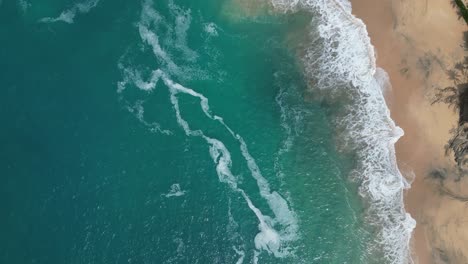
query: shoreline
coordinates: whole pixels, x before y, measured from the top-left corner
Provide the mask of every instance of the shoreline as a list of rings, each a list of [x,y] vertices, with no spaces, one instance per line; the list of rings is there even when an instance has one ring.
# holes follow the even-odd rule
[[[450,256],[449,251],[459,252],[459,248],[450,248],[449,242],[440,243],[436,241],[440,237],[439,214],[450,216],[450,211],[440,204],[442,198],[434,184],[425,178],[433,169],[452,167],[451,157],[445,157],[444,146],[450,137],[449,130],[457,123],[457,114],[448,109],[446,105],[431,105],[431,99],[437,88],[450,85],[445,73],[458,58],[463,59],[463,48],[459,46],[463,40],[463,32],[466,28],[466,24],[457,18],[456,10],[447,2],[438,2],[427,0],[415,0],[410,3],[399,0],[384,0],[380,1],[364,0],[352,0],[353,14],[364,21],[377,54],[377,65],[388,72],[393,89],[386,92],[386,100],[394,120],[405,131],[405,135],[396,143],[396,153],[400,169],[405,176],[412,177],[413,172],[415,177],[412,187],[405,195],[405,206],[417,223],[412,239],[413,257],[416,263],[430,263],[438,258],[463,259],[468,255],[467,251],[460,256]]]

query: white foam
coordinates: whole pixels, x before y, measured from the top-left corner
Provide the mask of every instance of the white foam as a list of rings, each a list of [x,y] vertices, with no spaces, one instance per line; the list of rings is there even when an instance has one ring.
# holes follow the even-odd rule
[[[287,232],[283,235],[287,235],[288,240],[296,238],[297,225],[297,221],[294,214],[290,209],[285,199],[280,196],[277,192],[271,192],[268,181],[263,176],[260,171],[260,169],[254,159],[250,154],[247,148],[247,145],[241,136],[237,135],[228,125],[226,125],[221,117],[211,114],[210,108],[208,103],[208,99],[203,95],[181,85],[173,82],[168,78],[163,76],[163,79],[166,84],[173,89],[175,93],[182,93],[191,95],[200,99],[200,106],[206,116],[221,123],[239,142],[242,155],[245,159],[252,176],[257,181],[257,185],[260,191],[260,195],[267,201],[274,214],[277,221],[286,228]],[[183,120],[180,120],[182,126],[188,135],[191,133],[187,123]],[[209,139],[206,140],[214,146],[220,143],[213,142]],[[180,112],[176,114],[180,116]]]
[[[296,217],[294,213],[290,208],[286,200],[278,193],[274,191],[272,192],[269,185],[268,181],[264,178],[258,166],[253,158],[248,151],[247,146],[244,140],[238,134],[237,137],[241,145],[241,152],[243,156],[246,160],[250,171],[253,177],[256,179],[258,188],[259,188],[261,196],[267,201],[275,216],[275,220],[283,226],[281,234],[283,240],[290,241],[298,238],[297,237],[298,225]]]
[[[126,88],[129,84],[133,84],[140,89],[145,91],[150,92],[154,90],[158,81],[160,77],[161,72],[157,70],[152,72],[150,80],[146,81],[141,77],[141,73],[137,71],[126,68],[119,62],[119,67],[123,73],[124,79],[118,83],[117,93],[122,94]],[[144,100],[138,100],[133,103],[126,101],[121,94],[120,99],[126,103],[126,109],[131,113],[143,124],[150,129],[151,132],[160,133],[166,135],[170,135],[173,133],[167,129],[163,129],[159,123],[155,122],[149,122],[145,120],[144,115]]]
[[[142,40],[151,47],[154,55],[160,64],[159,69],[152,72],[146,80],[138,70],[125,68],[121,62],[118,64],[124,75],[124,80],[118,83],[118,93],[122,94],[126,88],[130,84],[144,91],[151,92],[155,90],[159,81],[163,82],[169,91],[169,98],[174,110],[177,123],[187,136],[200,138],[206,141],[210,156],[213,161],[219,181],[226,184],[232,190],[241,195],[251,211],[255,214],[258,221],[258,232],[254,240],[256,249],[255,257],[263,251],[271,253],[279,258],[288,254],[285,242],[296,239],[297,222],[294,213],[289,207],[285,199],[276,192],[270,190],[268,182],[261,174],[260,169],[248,151],[247,146],[243,139],[224,123],[223,118],[212,114],[209,105],[208,100],[204,95],[184,86],[172,79],[176,78],[181,79],[193,76],[194,71],[189,70],[176,64],[172,56],[162,47],[166,44],[160,41],[174,40],[178,49],[188,55],[191,51],[186,44],[187,34],[190,23],[190,12],[183,10],[170,1],[169,6],[171,13],[178,18],[172,27],[153,7],[152,1],[146,0],[143,5],[140,21],[137,26]],[[257,182],[261,195],[267,202],[275,217],[266,216],[255,205],[247,193],[238,186],[238,177],[231,172],[232,162],[231,153],[221,140],[207,136],[202,130],[193,130],[188,121],[184,119],[179,103],[179,93],[200,99],[200,108],[207,117],[222,124],[239,144],[243,156],[253,177]],[[139,101],[131,108],[139,120],[145,123],[143,103]],[[155,32],[161,27],[166,27],[168,35],[159,37]],[[245,253],[239,253],[238,263],[242,263],[245,257]]]
[[[219,121],[233,134],[232,130],[226,125],[220,117],[211,114],[208,103],[208,99],[199,93],[174,82],[163,74],[162,79],[169,88],[171,92],[171,101],[175,109],[177,121],[188,136],[199,136],[205,139],[210,146],[209,151],[212,158],[216,165],[216,170],[220,181],[228,184],[234,190],[241,193],[247,203],[249,208],[255,213],[259,222],[259,232],[255,238],[255,245],[258,250],[264,250],[273,254],[278,257],[284,256],[287,252],[281,251],[281,240],[292,240],[295,235],[293,232],[297,227],[294,215],[289,209],[287,203],[278,193],[270,191],[268,183],[261,175],[258,167],[253,159],[247,151],[245,142],[239,136],[235,137],[241,142],[243,154],[247,159],[248,165],[253,177],[257,180],[261,196],[266,199],[275,215],[274,220],[262,214],[260,210],[255,206],[247,194],[237,186],[237,179],[231,172],[232,161],[230,153],[222,142],[216,139],[205,136],[201,130],[193,131],[191,130],[187,121],[182,118],[177,97],[178,92],[194,96],[200,99],[201,108],[209,118]],[[275,222],[281,223],[285,228],[281,235],[272,227]]]
[[[199,69],[196,63],[199,56],[198,53],[191,49],[187,43],[187,37],[192,18],[190,10],[185,10],[178,6],[172,1],[169,1],[169,8],[170,14],[174,17],[174,21],[163,16],[157,12],[153,5],[153,1],[145,0],[142,7],[142,10],[138,27],[141,39],[152,47],[153,53],[161,65],[159,66],[163,71],[172,76],[176,76],[180,79],[208,79],[208,74],[204,71]],[[175,63],[174,58],[183,58],[185,64],[180,66]],[[159,37],[155,32],[166,32]],[[166,50],[170,47],[170,52]]]
[[[258,264],[259,255],[260,253],[256,250],[254,251],[253,264]]]
[[[203,72],[193,68],[184,66],[181,67],[175,63],[171,54],[164,49],[162,41],[169,40],[169,47],[177,46],[179,50],[184,50],[186,54],[191,53],[191,57],[197,57],[196,53],[191,51],[188,47],[186,41],[186,35],[189,28],[191,19],[189,11],[182,10],[171,1],[169,6],[171,13],[177,17],[172,26],[169,20],[158,13],[154,7],[154,1],[149,0],[145,0],[142,5],[140,20],[137,26],[140,37],[143,42],[149,45],[154,55],[159,63],[159,68],[151,73],[150,76],[144,76],[139,70],[124,66],[124,61],[127,56],[128,51],[119,61],[119,67],[123,74],[124,79],[118,83],[117,93],[121,94],[120,99],[127,104],[127,109],[133,113],[138,113],[142,108],[141,102],[128,102],[122,94],[127,87],[129,85],[133,85],[142,90],[148,92],[153,92],[156,88],[163,71],[170,75],[176,76],[180,79],[202,79],[206,76]],[[157,122],[146,122],[141,115],[136,117],[145,125],[149,127],[152,131],[170,135],[170,131],[162,128]],[[159,31],[167,33],[160,37],[155,33]],[[172,28],[176,28],[175,32]]]
[[[118,88],[117,92],[122,93],[128,83],[131,82],[138,88],[142,90],[147,91],[149,92],[154,90],[155,89],[158,82],[161,77],[162,72],[160,70],[156,70],[151,73],[151,76],[148,81],[144,79],[139,71],[134,70],[123,67],[123,65],[119,65],[119,68],[123,71],[124,77],[124,81],[120,82]]]
[[[306,56],[303,58],[307,72],[320,71],[320,77],[317,73],[318,81],[318,86],[322,88],[331,88],[336,87],[336,83],[344,81],[351,82],[356,86],[364,82],[368,82],[373,78],[373,74],[375,70],[375,59],[372,47],[364,23],[360,20],[355,18],[350,12],[350,8],[343,4],[344,0],[339,2],[335,0],[297,0],[293,1],[281,0],[271,0],[274,7],[285,12],[293,10],[303,9],[315,12],[320,15],[320,21],[318,29],[321,38],[314,41],[322,41],[323,49],[319,51],[313,44],[306,51]]]
[[[178,183],[176,183],[171,185],[170,190],[167,194],[163,195],[167,198],[174,197],[179,197],[185,195],[186,191],[183,191]]]
[[[169,0],[169,10],[171,14],[175,17],[174,30],[175,28],[174,36],[175,34],[175,39],[168,43],[173,45],[182,52],[185,59],[189,61],[194,62],[198,58],[198,54],[194,51],[190,49],[187,43],[187,35],[192,19],[190,10],[184,10],[175,4],[173,0]],[[167,39],[170,40],[170,38]]]
[[[239,225],[234,218],[233,214],[232,216],[231,203],[232,203],[230,198],[228,198],[228,215],[229,223],[228,221],[227,231],[229,235],[229,239],[232,243],[241,244],[240,246],[232,246],[233,249],[239,257],[237,261],[236,260],[236,264],[241,264],[244,262],[245,256],[245,250],[246,246],[245,246],[243,237],[241,235],[238,231],[239,227]]]
[[[19,0],[18,3],[19,6],[23,14],[26,13],[27,10],[31,7],[31,3],[27,2],[29,1],[23,0]],[[0,0],[0,7],[2,3],[2,0]]]
[[[175,94],[188,88],[180,89],[183,87],[179,84],[176,84],[164,76],[163,78],[166,84],[170,88],[171,94],[171,101],[173,104],[178,122],[188,136],[198,136],[204,138],[209,145],[209,152],[211,157],[216,165],[216,171],[220,181],[229,185],[231,189],[241,194],[249,207],[255,214],[259,222],[259,232],[255,238],[255,245],[257,249],[262,249],[272,253],[278,254],[280,246],[280,238],[277,231],[273,228],[267,222],[268,217],[264,216],[260,210],[255,206],[245,191],[238,187],[236,177],[232,174],[231,169],[232,163],[231,154],[222,142],[216,139],[205,136],[202,131],[191,131],[188,122],[183,119],[180,112],[178,100]],[[197,97],[198,93],[188,89],[187,94],[193,94]],[[204,111],[209,111],[205,107]]]
[[[285,174],[283,171],[282,159],[285,154],[290,152],[295,142],[301,131],[304,124],[303,120],[308,111],[306,102],[299,100],[295,100],[292,98],[302,98],[302,93],[295,84],[289,81],[290,76],[281,71],[274,74],[275,82],[279,84],[279,90],[275,100],[280,112],[280,124],[284,132],[285,136],[281,141],[280,147],[274,157],[274,170],[280,181],[281,187],[285,184],[284,180]],[[287,191],[284,195],[290,200],[290,193]],[[293,177],[295,175],[288,175]]]
[[[92,8],[96,7],[100,0],[88,0],[88,1],[76,4],[69,9],[62,11],[62,12],[59,16],[54,18],[50,17],[43,18],[38,21],[40,22],[47,23],[60,22],[64,22],[69,24],[73,23],[75,18],[77,14],[81,14],[88,13]]]
[[[143,105],[144,101],[139,100],[133,105],[127,105],[127,109],[130,113],[134,114],[137,119],[143,124],[150,129],[151,132],[164,134],[165,135],[172,135],[172,131],[165,129],[163,129],[159,123],[155,122],[149,122],[145,120],[144,115],[144,109]]]
[[[384,99],[383,91],[389,89],[388,76],[380,69],[376,67],[374,50],[372,46],[364,23],[352,15],[350,2],[346,0],[271,0],[274,7],[283,12],[293,12],[299,10],[307,10],[316,14],[313,23],[318,23],[318,39],[315,32],[311,32],[311,42],[306,50],[306,55],[302,58],[307,75],[314,81],[315,87],[331,91],[352,86],[352,90],[345,91],[351,96],[353,103],[347,107],[348,114],[336,122],[347,131],[346,144],[353,146],[357,153],[359,164],[353,176],[360,184],[360,194],[370,201],[368,212],[368,221],[378,227],[379,232],[377,242],[384,251],[387,263],[404,263],[411,262],[409,242],[416,222],[405,212],[403,201],[403,189],[409,188],[409,184],[399,171],[396,162],[394,144],[404,132],[394,124]]]
[[[226,183],[234,190],[240,193],[247,203],[249,208],[254,212],[259,222],[258,229],[259,227],[259,232],[254,238],[255,246],[258,250],[265,250],[271,253],[278,254],[280,247],[280,237],[278,233],[271,225],[272,220],[268,217],[262,214],[262,213],[253,203],[244,190],[238,188],[236,179],[230,169],[232,164],[231,155],[223,143],[216,139],[203,136],[210,145],[210,155],[215,163],[216,165],[216,170],[220,181]]]
[[[378,85],[381,89],[383,94],[392,90],[392,85],[391,87],[390,79],[388,73],[381,68],[377,68],[375,73],[374,75],[375,79],[378,83]]]
[[[275,100],[280,109],[281,125],[286,134],[286,138],[282,143],[278,156],[279,156],[289,151],[293,144],[294,136],[293,138],[292,128],[287,121],[288,121],[288,110],[284,101],[286,96],[286,88],[282,85],[276,97],[275,96]]]
[[[218,36],[218,31],[217,27],[215,23],[209,22],[211,23],[205,23],[204,26],[204,31],[210,35],[211,36]]]
[[[281,248],[282,242],[291,241],[297,238],[297,233],[298,225],[295,215],[284,198],[276,192],[271,192],[268,181],[262,175],[259,168],[254,159],[248,151],[245,141],[228,126],[226,125],[221,117],[211,114],[207,98],[201,94],[174,82],[163,75],[162,78],[167,86],[171,89],[171,101],[174,106],[178,123],[184,130],[187,135],[191,135],[202,136],[210,145],[210,154],[213,160],[218,164],[216,168],[220,181],[228,184],[235,190],[241,193],[250,208],[255,214],[259,221],[259,232],[255,238],[255,245],[258,250],[264,250],[273,254],[277,257],[284,257],[289,253],[285,248]],[[250,199],[245,192],[237,187],[237,181],[230,171],[231,163],[231,157],[229,152],[221,141],[205,136],[201,131],[191,131],[187,122],[181,116],[178,103],[176,96],[177,93],[184,93],[199,98],[201,108],[207,117],[219,122],[239,141],[242,154],[246,161],[251,174],[256,181],[260,191],[260,195],[266,200],[275,216],[274,220],[265,216],[255,207]],[[275,223],[279,223],[282,227],[280,234],[272,227]]]
[[[207,98],[201,94],[172,81],[163,75],[163,79],[166,85],[172,89],[171,100],[176,107],[176,115],[179,121],[179,122],[188,136],[192,133],[186,121],[180,118],[180,113],[178,109],[178,102],[174,99],[176,93],[184,93],[200,99],[200,106],[206,116],[221,123],[238,141],[240,145],[241,152],[246,161],[252,176],[257,181],[257,185],[260,191],[260,195],[268,202],[269,206],[275,215],[275,220],[283,226],[282,239],[290,241],[296,239],[298,226],[295,215],[289,208],[288,204],[284,198],[276,192],[272,192],[268,182],[261,173],[260,169],[253,158],[248,151],[247,146],[243,138],[236,134],[234,132],[230,127],[226,125],[221,117],[211,114]],[[222,143],[205,138],[214,147],[214,150],[210,148],[210,152],[219,149],[215,147]],[[276,256],[281,256],[280,252],[276,250]]]
[[[234,251],[239,255],[239,259],[236,262],[236,264],[242,264],[244,261],[245,256],[245,252],[242,250],[240,250],[235,247],[233,247]]]
[[[391,121],[382,93],[382,84],[386,83],[381,70],[376,69],[374,52],[364,24],[350,13],[351,7],[348,1],[318,0],[270,0],[279,11],[291,12],[302,8],[320,14],[314,20],[319,22],[318,31],[320,38],[314,37],[303,59],[305,69],[316,81],[318,87],[332,90],[350,83],[355,88],[351,93],[357,103],[348,109],[350,113],[341,120],[347,131],[350,144],[357,145],[360,165],[354,176],[361,184],[360,193],[372,202],[369,209],[370,221],[380,227],[378,241],[387,254],[387,260],[392,263],[405,263],[409,258],[409,248],[408,244],[415,221],[404,210],[401,191],[409,186],[396,167],[394,148],[395,141],[402,135],[402,131]],[[173,106],[178,124],[187,136],[201,137],[208,143],[210,155],[214,162],[219,180],[241,195],[257,218],[259,223],[259,232],[255,238],[254,262],[258,262],[258,256],[262,250],[281,256],[286,253],[283,248],[283,242],[296,238],[297,223],[294,213],[289,207],[286,200],[271,189],[250,153],[244,140],[225,124],[222,118],[211,113],[207,97],[172,80],[172,76],[179,79],[190,78],[198,78],[196,74],[176,64],[171,54],[164,50],[162,40],[181,44],[176,48],[183,52],[190,53],[186,40],[190,22],[190,13],[175,6],[170,7],[172,13],[180,16],[171,29],[167,19],[159,15],[154,9],[151,1],[146,0],[143,5],[141,17],[138,27],[142,40],[151,46],[156,59],[161,63],[160,69],[153,72],[150,78],[146,81],[133,71],[129,71],[125,80],[119,84],[118,92],[122,92],[130,81],[141,90],[153,91],[160,79],[170,90],[170,100]],[[230,152],[220,140],[206,136],[201,130],[192,130],[188,121],[183,118],[179,105],[178,93],[190,95],[199,99],[201,108],[206,116],[223,124],[239,143],[241,152],[258,187],[262,198],[266,200],[275,217],[271,218],[263,214],[253,203],[248,195],[238,187],[238,179],[231,171],[232,162]],[[155,32],[162,26],[169,27],[167,36],[157,36]],[[316,46],[323,47],[319,51]],[[277,231],[274,227],[281,226]]]
[[[250,154],[243,138],[236,134],[234,132],[228,125],[226,125],[221,117],[211,114],[208,102],[208,99],[201,94],[173,82],[169,80],[165,80],[166,84],[171,87],[176,91],[191,95],[200,99],[201,108],[207,117],[211,119],[219,122],[231,133],[233,137],[237,139],[240,145],[241,152],[246,161],[251,174],[256,181],[260,191],[260,195],[268,202],[270,208],[273,212],[275,216],[275,220],[283,226],[281,234],[281,239],[284,241],[290,241],[296,239],[298,226],[295,215],[289,208],[288,204],[284,198],[276,192],[272,192],[268,182],[261,173],[259,168],[254,159]],[[260,224],[260,229],[265,229],[256,240],[259,247],[265,249],[264,246],[270,247],[270,243],[262,243],[265,241],[276,241],[276,236]],[[271,251],[278,257],[285,255],[287,252],[280,252],[279,247],[273,246]],[[182,127],[186,127],[186,124],[182,122]],[[280,243],[279,241],[272,244]]]
[[[143,40],[152,47],[154,55],[155,54],[156,55],[160,62],[164,64],[171,73],[176,73],[180,72],[180,70],[178,66],[174,63],[169,55],[162,49],[160,45],[158,36],[155,33],[148,29],[148,27],[142,24],[138,24],[140,25],[138,26],[140,35]]]

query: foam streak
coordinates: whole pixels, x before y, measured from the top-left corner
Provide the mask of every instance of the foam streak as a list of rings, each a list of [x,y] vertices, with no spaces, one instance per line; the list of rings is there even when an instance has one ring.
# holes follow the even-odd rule
[[[92,9],[97,6],[100,0],[88,0],[88,1],[80,3],[75,4],[73,7],[62,12],[58,17],[54,18],[48,17],[40,19],[39,22],[47,23],[60,22],[64,22],[70,24],[72,24],[77,14],[83,14],[87,13]]]
[[[302,59],[306,73],[314,82],[314,86],[326,91],[346,93],[351,99],[352,103],[345,107],[348,113],[337,121],[339,127],[346,131],[346,145],[352,146],[358,155],[359,163],[353,175],[354,179],[360,183],[360,194],[370,202],[368,210],[368,221],[379,229],[377,244],[383,251],[387,263],[397,264],[412,262],[409,242],[416,223],[405,210],[403,200],[403,190],[410,187],[409,183],[401,174],[397,167],[394,144],[404,133],[390,117],[389,109],[386,105],[382,90],[389,85],[383,70],[377,69],[374,51],[364,23],[352,15],[350,2],[346,0],[271,0],[274,7],[281,12],[294,12],[300,10],[305,10],[313,13],[315,18],[313,23],[318,23],[319,40],[316,33],[311,31],[311,37],[314,41],[309,44]]]

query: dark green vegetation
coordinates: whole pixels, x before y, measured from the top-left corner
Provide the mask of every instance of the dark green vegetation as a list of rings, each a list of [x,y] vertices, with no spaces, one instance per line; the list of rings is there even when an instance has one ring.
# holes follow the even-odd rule
[[[442,88],[438,90],[432,103],[444,103],[454,110],[459,112],[459,119],[458,126],[451,130],[452,136],[446,146],[446,154],[453,152],[456,163],[457,162],[461,176],[466,175],[468,171],[468,57],[465,56],[464,60],[455,64],[454,68],[447,71],[447,76],[453,83],[453,85],[448,87]],[[464,33],[465,50],[468,50],[468,32]]]
[[[453,86],[446,87],[438,90],[433,103],[445,103],[455,110],[459,112],[459,119],[458,126],[451,130],[452,136],[447,145],[446,146],[446,154],[453,152],[460,171],[460,176],[466,175],[468,171],[468,57],[465,56],[463,61],[456,63],[453,69],[447,71],[448,78],[453,82]],[[457,12],[460,18],[463,18],[468,25],[468,10],[465,4],[462,0],[452,0],[452,5],[457,8]],[[468,50],[468,31],[464,33],[464,38],[465,50]]]
[[[466,7],[465,3],[461,0],[452,0],[452,5],[458,7],[458,13],[459,17],[464,19],[467,24],[468,24],[468,9]]]

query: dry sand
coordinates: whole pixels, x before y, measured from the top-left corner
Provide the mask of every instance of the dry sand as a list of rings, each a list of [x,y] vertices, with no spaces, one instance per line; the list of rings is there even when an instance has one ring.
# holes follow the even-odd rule
[[[456,125],[457,115],[446,106],[430,104],[436,88],[451,85],[445,73],[457,61],[461,61],[465,53],[462,45],[463,33],[468,29],[465,23],[457,18],[456,11],[447,0],[352,0],[354,14],[365,22],[377,53],[377,65],[388,71],[393,89],[385,96],[392,112],[392,117],[406,132],[397,144],[397,156],[400,168],[406,176],[414,172],[415,178],[412,187],[405,196],[406,208],[417,221],[417,225],[413,238],[414,259],[419,263],[468,263],[468,204],[452,198],[441,191],[439,181],[428,178],[429,173],[435,169],[453,167],[452,158],[444,156],[444,146],[450,137],[449,130]],[[450,179],[445,184],[455,193],[461,195],[462,186],[466,186],[465,191],[468,197],[468,179],[457,183]]]

